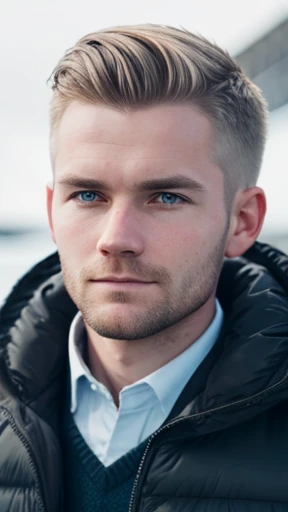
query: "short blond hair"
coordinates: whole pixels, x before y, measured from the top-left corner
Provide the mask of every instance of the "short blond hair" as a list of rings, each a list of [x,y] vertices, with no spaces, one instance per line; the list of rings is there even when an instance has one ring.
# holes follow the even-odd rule
[[[260,89],[246,77],[241,69],[228,53],[199,35],[175,28],[157,25],[137,25],[104,29],[81,38],[73,48],[69,49],[58,63],[51,76],[53,93],[50,112],[51,142],[55,136],[60,121],[67,106],[71,101],[76,100],[108,106],[125,111],[161,104],[190,104],[197,108],[209,118],[214,129],[215,141],[213,149],[213,158],[225,174],[226,189],[235,192],[239,187],[247,188],[256,184],[261,166],[267,130],[267,106]]]

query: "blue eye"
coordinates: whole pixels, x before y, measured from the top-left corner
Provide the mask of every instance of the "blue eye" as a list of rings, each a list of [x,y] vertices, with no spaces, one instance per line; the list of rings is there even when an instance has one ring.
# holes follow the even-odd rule
[[[76,202],[77,206],[82,207],[92,207],[102,203],[105,202],[105,197],[104,199],[101,195],[96,192],[87,190],[85,191],[86,190],[82,191],[76,192],[70,197],[72,201]]]
[[[86,191],[78,194],[79,197],[82,202],[91,202],[95,200],[98,195],[96,193],[88,191]]]
[[[162,201],[160,201],[162,204],[173,205],[180,200],[180,202],[182,198],[175,194],[167,192],[164,192],[159,194],[158,198],[162,198]]]

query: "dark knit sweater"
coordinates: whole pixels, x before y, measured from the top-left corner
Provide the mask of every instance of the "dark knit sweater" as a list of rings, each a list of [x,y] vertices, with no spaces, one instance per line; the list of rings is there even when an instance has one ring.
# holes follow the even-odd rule
[[[133,449],[109,466],[105,467],[94,454],[84,440],[75,423],[72,415],[66,406],[65,418],[63,423],[64,459],[64,473],[65,477],[64,490],[65,512],[127,512],[128,510],[133,485],[142,455],[145,449],[146,441],[142,442],[139,446]]]
[[[94,454],[84,440],[77,427],[70,411],[70,373],[68,368],[65,411],[62,420],[62,440],[64,451],[64,473],[65,477],[64,488],[65,512],[124,512],[128,512],[132,488],[147,441],[143,441],[139,446],[133,449],[109,466],[105,467]],[[187,396],[191,399],[197,395],[203,387],[208,372],[219,351],[219,344],[215,344],[212,349],[198,368],[186,386],[185,400],[181,395],[164,423],[177,416],[187,406]]]

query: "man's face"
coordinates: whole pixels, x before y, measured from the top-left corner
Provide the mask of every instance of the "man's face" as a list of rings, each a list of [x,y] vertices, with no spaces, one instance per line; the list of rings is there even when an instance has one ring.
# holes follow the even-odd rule
[[[163,105],[125,113],[106,107],[74,102],[68,106],[60,123],[56,144],[54,193],[48,192],[48,208],[52,235],[58,247],[67,290],[89,326],[100,335],[109,338],[131,340],[151,336],[184,320],[213,298],[223,260],[227,235],[227,215],[224,202],[224,175],[211,159],[212,127],[207,118],[190,106]]]

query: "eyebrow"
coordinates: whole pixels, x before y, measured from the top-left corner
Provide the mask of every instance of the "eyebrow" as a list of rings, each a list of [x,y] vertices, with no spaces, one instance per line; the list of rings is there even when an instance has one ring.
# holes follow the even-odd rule
[[[68,175],[68,176],[58,181],[58,184],[68,187],[74,188],[89,189],[107,190],[109,189],[108,185],[104,182],[100,180],[93,179],[87,178],[80,178],[76,176],[70,175]]]
[[[181,175],[176,175],[171,177],[155,179],[144,181],[137,185],[137,189],[141,191],[147,191],[165,189],[178,189],[185,188],[201,192],[205,190],[205,187],[199,182],[191,178]]]
[[[145,191],[154,191],[164,189],[179,189],[186,188],[198,192],[202,192],[206,190],[205,186],[199,182],[186,176],[180,175],[175,175],[175,176],[146,180],[135,185],[135,189],[140,192]],[[111,189],[104,181],[90,178],[84,178],[72,175],[68,175],[68,176],[58,181],[58,184],[68,187],[84,189],[88,190],[90,189],[103,191],[107,191]]]

